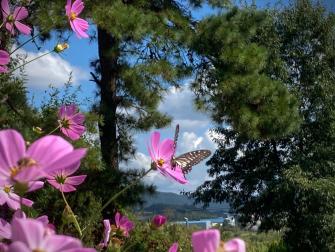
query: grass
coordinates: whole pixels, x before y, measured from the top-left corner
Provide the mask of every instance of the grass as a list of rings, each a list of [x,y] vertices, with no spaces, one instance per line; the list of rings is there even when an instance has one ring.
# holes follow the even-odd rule
[[[221,228],[221,240],[228,240],[235,237],[238,237],[242,239],[246,242],[248,252],[286,252],[287,250],[284,245],[282,241],[282,233],[274,231],[265,233],[263,232],[258,232],[242,230],[237,228]]]

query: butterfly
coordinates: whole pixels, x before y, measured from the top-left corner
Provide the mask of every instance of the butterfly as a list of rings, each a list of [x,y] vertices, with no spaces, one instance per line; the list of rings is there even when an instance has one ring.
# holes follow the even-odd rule
[[[202,149],[204,150],[197,150],[188,152],[176,157],[173,156],[172,160],[171,161],[172,169],[176,167],[177,165],[180,166],[184,174],[185,174],[189,173],[192,169],[193,166],[199,163],[211,155],[211,151]],[[177,144],[179,132],[179,126],[177,123],[176,127],[174,139],[174,151],[176,151]]]

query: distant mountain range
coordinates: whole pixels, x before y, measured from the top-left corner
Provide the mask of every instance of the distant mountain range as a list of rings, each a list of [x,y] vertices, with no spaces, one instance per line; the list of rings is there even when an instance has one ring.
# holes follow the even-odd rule
[[[193,199],[189,199],[187,196],[179,194],[168,192],[157,192],[153,195],[146,195],[144,196],[144,200],[145,202],[144,207],[146,207],[157,204],[166,204],[179,206],[183,206],[185,205],[194,207],[194,200]],[[229,209],[229,205],[226,203],[218,204],[220,203],[211,203],[208,208],[210,209],[217,208],[224,208],[227,210]],[[202,208],[202,204],[199,204],[195,206],[197,208]]]
[[[140,207],[138,207],[134,210],[144,219],[150,219],[153,215],[158,214],[163,214],[167,216],[171,220],[182,220],[186,217],[193,220],[197,219],[217,217],[221,216],[225,213],[229,212],[229,205],[226,203],[221,204],[215,203],[210,204],[209,208],[203,209],[201,204],[197,205],[193,205],[194,201],[186,196],[173,193],[163,192],[157,192],[153,195],[146,195],[144,198],[145,203]]]

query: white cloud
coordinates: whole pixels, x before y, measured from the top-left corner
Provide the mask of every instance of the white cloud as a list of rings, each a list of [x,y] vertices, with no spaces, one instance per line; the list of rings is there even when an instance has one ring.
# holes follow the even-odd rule
[[[194,150],[199,148],[200,144],[202,143],[204,139],[203,137],[199,137],[193,132],[184,132],[182,135],[181,139],[177,142],[179,142],[179,151],[182,152],[186,152]]]
[[[78,84],[80,80],[88,79],[88,74],[84,71],[78,67],[71,65],[68,61],[64,60],[61,56],[55,53],[51,53],[37,60],[30,63],[25,66],[25,72],[27,75],[27,83],[28,87],[40,89],[44,89],[50,85],[57,87],[63,86],[69,79],[70,74],[72,73],[72,80],[73,84]],[[47,51],[39,52],[31,52],[20,49],[14,54],[17,56],[26,57],[26,61],[28,61],[44,54]]]
[[[174,120],[172,124],[174,127],[178,123],[183,130],[191,130],[198,129],[203,130],[209,127],[210,121],[209,117],[207,115],[196,110],[193,101],[195,97],[192,91],[188,87],[186,84],[183,88],[178,89],[174,87],[170,88],[169,92],[164,98],[159,107],[159,110],[172,116]]]

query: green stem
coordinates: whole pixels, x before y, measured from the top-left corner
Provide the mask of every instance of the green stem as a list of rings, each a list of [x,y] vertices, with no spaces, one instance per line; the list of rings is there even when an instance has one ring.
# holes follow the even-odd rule
[[[46,135],[50,135],[56,131],[60,128],[60,125],[58,126],[53,130]]]
[[[13,73],[13,72],[22,67],[32,62],[45,56],[54,52],[54,50],[52,51],[50,51],[39,56],[29,61],[28,61],[12,70],[7,74],[9,74]]]
[[[81,238],[82,234],[82,231],[79,224],[73,211],[67,201],[63,192],[62,190],[61,192],[63,199],[68,211],[69,211],[73,218],[73,222]]]
[[[117,198],[130,188],[136,184],[144,177],[150,172],[154,169],[150,168],[149,170],[145,172],[142,176],[136,179],[131,183],[127,186],[122,189],[122,190],[115,194],[103,205],[102,210],[103,210],[111,203]]]
[[[10,54],[11,55],[17,51],[17,50],[21,48],[28,43],[33,40],[41,34],[41,32],[38,33],[38,34],[32,37],[19,46],[13,50]],[[0,27],[1,29],[1,25]]]

